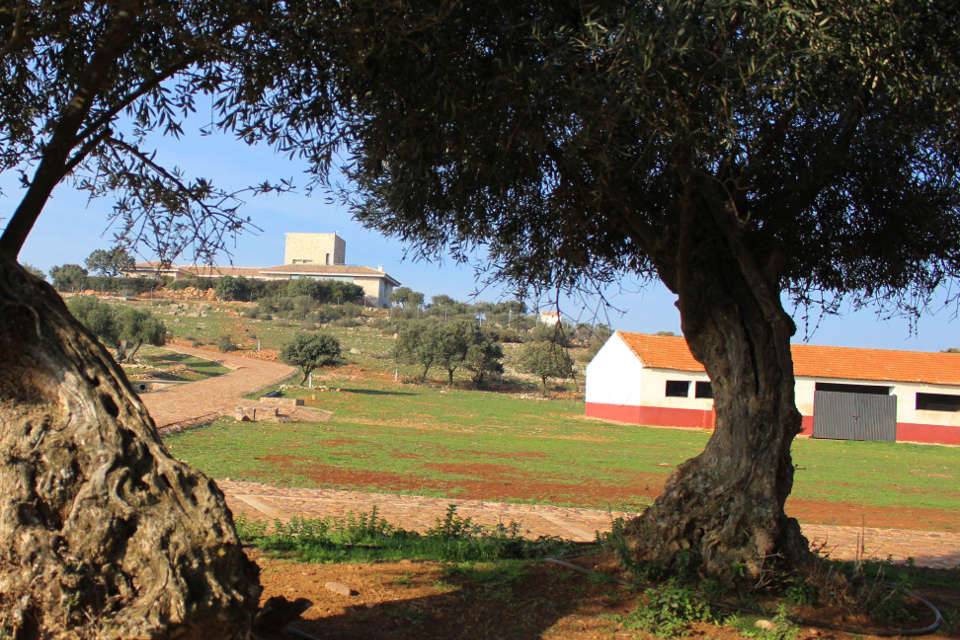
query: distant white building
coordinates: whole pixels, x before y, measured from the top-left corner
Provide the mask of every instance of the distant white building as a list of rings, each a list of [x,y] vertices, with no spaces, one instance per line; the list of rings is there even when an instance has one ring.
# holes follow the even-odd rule
[[[545,310],[539,312],[538,320],[542,324],[549,326],[557,326],[561,321],[561,313],[557,310]]]
[[[364,304],[380,307],[389,307],[392,290],[402,283],[385,272],[382,267],[375,268],[345,264],[346,248],[344,240],[336,234],[302,233],[287,233],[285,239],[285,264],[271,267],[224,267],[220,266],[174,265],[165,268],[158,262],[139,263],[123,274],[129,277],[152,277],[161,276],[175,279],[186,277],[218,278],[227,276],[269,280],[285,280],[305,278],[343,281],[352,283],[364,289]]]
[[[798,409],[802,415],[803,434],[825,438],[883,440],[960,444],[960,354],[887,350],[793,344],[792,350],[796,380],[795,395]],[[615,332],[586,368],[586,416],[647,425],[712,429],[715,423],[711,385],[702,365],[692,356],[683,337]]]

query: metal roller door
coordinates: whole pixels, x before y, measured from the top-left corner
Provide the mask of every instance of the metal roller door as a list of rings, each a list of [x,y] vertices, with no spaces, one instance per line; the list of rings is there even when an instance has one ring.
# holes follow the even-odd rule
[[[816,391],[815,395],[813,436],[817,438],[856,440],[869,440],[894,441],[896,434],[897,397],[893,395],[884,395],[821,391]]]

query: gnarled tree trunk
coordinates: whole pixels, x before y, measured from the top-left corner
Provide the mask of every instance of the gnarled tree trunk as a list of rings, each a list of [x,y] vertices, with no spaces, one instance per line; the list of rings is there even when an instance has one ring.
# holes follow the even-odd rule
[[[701,572],[731,581],[744,577],[756,580],[768,569],[803,568],[812,558],[796,520],[785,516],[784,505],[794,483],[790,446],[801,427],[801,417],[795,406],[793,367],[789,341],[796,327],[782,307],[778,289],[733,234],[718,233],[713,218],[702,217],[689,227],[674,261],[666,267],[664,280],[677,293],[683,331],[693,355],[704,365],[712,384],[716,420],[715,431],[701,454],[679,466],[662,493],[647,511],[628,525],[628,537],[638,559],[677,569],[679,564],[694,563]]]
[[[29,274],[9,259],[0,257],[0,541],[0,635],[22,638],[247,638],[260,591],[257,569],[242,552],[223,495],[211,480],[170,457],[160,442],[152,420],[107,352],[74,320],[52,288]]]

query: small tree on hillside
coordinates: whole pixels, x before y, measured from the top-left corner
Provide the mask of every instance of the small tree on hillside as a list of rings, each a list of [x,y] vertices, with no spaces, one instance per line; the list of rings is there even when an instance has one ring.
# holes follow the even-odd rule
[[[568,379],[572,377],[574,373],[572,360],[566,348],[555,343],[547,341],[539,341],[526,344],[523,348],[520,362],[522,370],[541,378],[543,394],[548,394],[548,380],[552,378]]]
[[[121,362],[133,360],[144,343],[159,347],[165,344],[166,334],[166,328],[163,322],[152,314],[144,310],[129,308],[124,308],[117,312],[118,339],[115,344],[117,352],[117,360]]]
[[[405,324],[399,331],[397,342],[394,348],[394,358],[400,363],[421,366],[420,382],[424,382],[431,367],[436,363],[437,357],[436,341],[438,340],[439,326],[433,321],[412,321]]]
[[[66,265],[55,266],[50,269],[50,274],[54,288],[59,291],[72,292],[82,290],[86,284],[88,273],[82,266],[75,264],[64,264]]]
[[[116,314],[111,306],[101,302],[92,296],[80,296],[71,298],[68,303],[68,307],[74,317],[78,320],[92,333],[108,346],[114,347],[119,339],[119,329],[117,322]]]
[[[392,291],[390,299],[391,303],[406,310],[419,308],[424,302],[424,294],[420,292],[415,291],[408,287],[400,287]]]
[[[436,362],[448,373],[448,385],[453,385],[455,371],[463,365],[470,345],[473,326],[468,322],[456,322],[449,324],[442,325],[435,334],[435,339],[432,346],[436,354]]]
[[[102,302],[91,296],[82,296],[71,299],[68,305],[71,312],[82,324],[105,344],[114,349],[117,362],[125,362],[133,359],[144,343],[159,346],[165,345],[166,328],[163,322],[147,311],[130,308],[119,308]]]
[[[498,375],[503,373],[503,350],[500,344],[494,340],[488,332],[475,327],[471,334],[464,360],[462,365],[472,373],[472,380],[475,386],[482,386],[487,375]]]
[[[305,383],[312,372],[317,368],[337,364],[341,356],[341,345],[335,337],[325,334],[301,334],[295,336],[292,342],[286,345],[283,350],[281,356],[284,362],[299,367],[303,373],[301,384]]]
[[[135,265],[135,260],[125,248],[118,246],[107,250],[101,249],[94,250],[85,260],[85,265],[89,271],[102,276],[111,277],[118,277],[122,272],[131,268]]]

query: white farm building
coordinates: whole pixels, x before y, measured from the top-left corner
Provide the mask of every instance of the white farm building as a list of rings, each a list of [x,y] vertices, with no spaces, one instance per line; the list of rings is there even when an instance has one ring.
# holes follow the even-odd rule
[[[865,440],[887,440],[960,444],[960,354],[887,350],[808,345],[792,345],[796,384],[795,391],[797,406],[803,417],[803,434],[817,437]],[[713,403],[710,382],[701,364],[693,358],[683,337],[615,332],[586,367],[586,416],[645,425],[711,429],[714,425]]]

